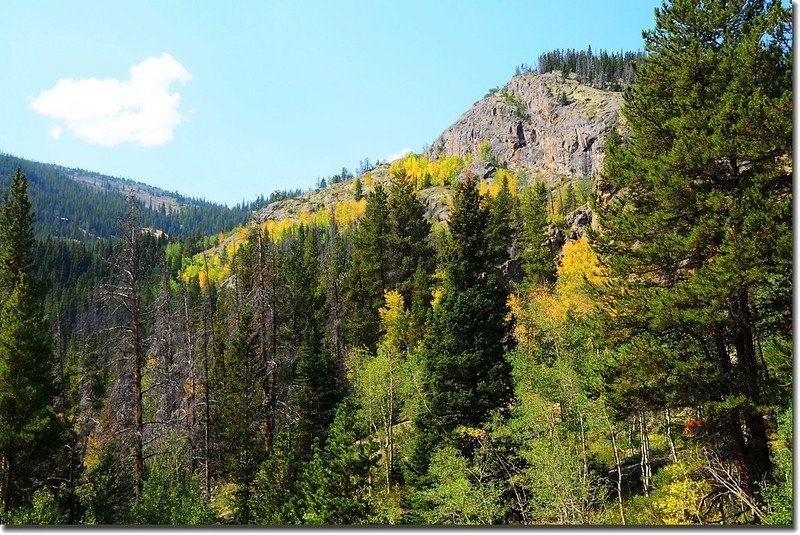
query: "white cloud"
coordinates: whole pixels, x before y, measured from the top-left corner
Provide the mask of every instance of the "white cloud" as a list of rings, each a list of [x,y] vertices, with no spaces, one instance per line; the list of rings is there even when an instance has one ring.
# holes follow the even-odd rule
[[[383,158],[380,158],[380,161],[391,162],[401,158],[408,154],[412,153],[412,150],[409,148],[404,148]]]
[[[165,53],[158,57],[149,57],[129,68],[130,78],[126,80],[89,78],[80,80],[60,79],[52,89],[43,91],[31,102],[30,107],[37,112],[61,123],[50,127],[48,134],[58,140],[64,132],[61,124],[74,136],[90,143],[105,146],[113,146],[126,142],[132,142],[142,146],[159,145],[173,140],[173,129],[186,118],[179,113],[180,95],[177,91],[170,93],[170,87],[174,82],[187,83],[192,77],[191,73],[169,54]]]

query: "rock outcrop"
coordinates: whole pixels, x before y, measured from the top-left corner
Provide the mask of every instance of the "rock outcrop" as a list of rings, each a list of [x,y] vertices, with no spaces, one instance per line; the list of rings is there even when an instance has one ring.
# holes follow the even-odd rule
[[[471,152],[476,162],[481,142],[488,141],[497,162],[513,169],[523,168],[548,175],[593,176],[602,168],[604,137],[609,127],[618,121],[622,94],[588,87],[554,73],[541,75],[529,74],[515,76],[504,88],[489,95],[477,102],[435,140],[426,153],[432,159],[455,154],[461,156]]]

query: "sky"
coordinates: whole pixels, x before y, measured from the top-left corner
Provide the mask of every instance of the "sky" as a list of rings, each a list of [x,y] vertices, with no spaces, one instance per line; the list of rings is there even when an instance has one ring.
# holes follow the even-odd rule
[[[388,160],[406,151],[419,152],[491,88],[504,85],[522,62],[535,66],[538,55],[557,48],[631,50],[643,49],[642,30],[652,28],[658,0],[564,0],[318,1],[161,1],[1,0],[0,13],[0,152],[33,160],[89,170],[135,180],[187,195],[232,205],[277,190],[314,188],[319,178],[355,168],[362,159]]]

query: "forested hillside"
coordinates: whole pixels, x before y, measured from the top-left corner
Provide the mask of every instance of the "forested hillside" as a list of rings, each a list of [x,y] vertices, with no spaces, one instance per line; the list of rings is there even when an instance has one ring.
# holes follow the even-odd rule
[[[190,235],[154,233],[154,212],[130,196],[114,238],[81,243],[52,237],[34,222],[36,188],[45,188],[45,166],[12,171],[0,208],[0,513],[3,524],[265,525],[540,525],[792,524],[792,367],[792,12],[778,1],[697,2],[674,0],[659,8],[643,54],[613,56],[633,73],[621,95],[582,84],[579,73],[521,73],[466,111],[426,152],[344,174],[310,192],[290,192],[259,201],[249,221]]]
[[[58,236],[82,240],[116,237],[127,212],[127,197],[132,194],[139,204],[140,218],[143,227],[164,232],[171,236],[207,235],[230,228],[247,220],[250,207],[240,206],[230,208],[203,200],[188,198],[178,194],[166,192],[141,183],[59,166],[29,161],[0,153],[0,187],[8,188],[15,169],[20,168],[28,177],[32,207],[37,216],[34,230],[37,237]]]

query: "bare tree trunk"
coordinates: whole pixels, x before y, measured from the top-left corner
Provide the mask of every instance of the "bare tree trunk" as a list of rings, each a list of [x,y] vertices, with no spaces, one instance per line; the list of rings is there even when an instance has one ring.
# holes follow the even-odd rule
[[[616,439],[617,432],[615,430],[609,417],[604,408],[604,414],[609,430],[617,474],[616,489],[617,487],[617,500],[622,524],[626,525],[622,488],[622,466]]]
[[[582,498],[582,509],[581,513],[584,524],[588,519],[590,490],[589,489],[589,461],[583,413],[579,413],[580,436],[581,440],[582,456],[582,474],[583,490],[584,494]]]
[[[649,437],[647,432],[645,411],[640,411],[639,414],[640,436],[641,452],[641,458],[640,463],[642,474],[642,483],[645,496],[649,496],[652,475],[650,457]]]
[[[184,315],[186,328],[187,361],[189,376],[189,391],[186,397],[186,408],[187,438],[189,450],[189,471],[193,474],[196,468],[195,423],[196,423],[195,408],[196,382],[195,376],[194,347],[191,332],[190,318],[187,291],[184,285],[183,290]]]
[[[209,368],[209,332],[213,327],[215,314],[214,291],[209,278],[208,259],[204,254],[204,268],[206,272],[206,278],[208,282],[208,299],[204,299],[202,342],[204,397],[204,489],[206,497],[210,499],[211,495],[211,473],[210,468],[211,460],[210,443],[211,439],[210,432],[210,391]]]
[[[666,435],[668,443],[670,447],[671,457],[673,462],[678,462],[676,450],[674,442],[672,435],[671,424],[671,416],[669,408],[666,408],[665,412],[666,428]]]

